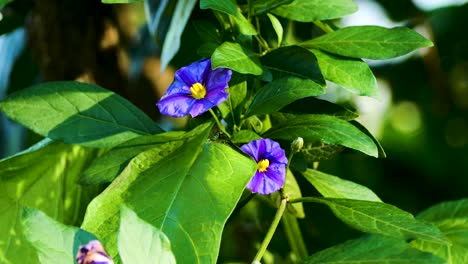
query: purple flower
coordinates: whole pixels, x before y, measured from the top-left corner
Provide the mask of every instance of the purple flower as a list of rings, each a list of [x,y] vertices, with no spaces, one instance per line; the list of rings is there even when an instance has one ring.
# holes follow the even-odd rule
[[[193,117],[197,116],[203,113],[225,101],[229,94],[225,91],[232,74],[231,70],[224,68],[211,69],[211,61],[209,58],[195,62],[176,71],[174,82],[168,88],[165,94],[157,104],[159,109],[162,114],[174,117],[182,117],[189,114]]]
[[[114,264],[113,260],[111,259],[105,251],[101,243],[97,240],[92,240],[87,244],[83,246],[80,246],[76,259],[77,263],[80,264]]]
[[[261,139],[252,141],[242,146],[241,150],[254,158],[258,166],[257,171],[246,187],[255,193],[259,193],[264,195],[269,194],[278,190],[284,185],[286,173],[286,165],[288,161],[286,157],[285,152],[278,143],[270,139]]]

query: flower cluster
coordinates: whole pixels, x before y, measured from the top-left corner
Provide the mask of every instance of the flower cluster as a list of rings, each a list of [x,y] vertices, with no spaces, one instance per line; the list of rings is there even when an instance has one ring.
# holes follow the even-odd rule
[[[87,244],[83,246],[80,246],[76,259],[77,263],[80,264],[114,264],[114,262],[113,261],[105,251],[104,248],[101,243],[97,240],[92,240]]]
[[[157,104],[159,109],[162,114],[174,117],[182,117],[189,114],[193,117],[197,116],[222,103],[228,98],[228,94],[226,90],[229,80],[231,79],[232,71],[225,68],[219,68],[212,70],[211,65],[211,60],[210,58],[195,62],[176,71],[174,82],[168,88],[165,94]]]
[[[241,150],[251,156],[257,163],[257,171],[246,187],[255,193],[259,193],[264,195],[269,194],[278,190],[284,185],[286,172],[286,165],[288,161],[286,157],[285,152],[278,143],[270,139],[258,139],[250,142],[242,146]]]

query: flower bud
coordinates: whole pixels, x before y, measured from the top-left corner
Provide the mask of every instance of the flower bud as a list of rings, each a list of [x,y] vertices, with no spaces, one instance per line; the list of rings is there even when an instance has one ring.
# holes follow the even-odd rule
[[[297,137],[291,144],[291,150],[293,153],[297,153],[300,152],[304,144],[304,141],[302,137]]]

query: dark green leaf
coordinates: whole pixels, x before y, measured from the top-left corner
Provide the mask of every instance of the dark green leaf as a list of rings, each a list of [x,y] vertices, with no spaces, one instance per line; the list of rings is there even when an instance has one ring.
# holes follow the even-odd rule
[[[10,2],[14,1],[12,0],[0,0],[0,10],[7,4]]]
[[[348,121],[356,119],[359,115],[356,111],[352,111],[339,105],[330,102],[325,100],[322,100],[312,97],[302,99],[298,100],[291,104],[283,108],[281,111],[284,112],[299,114],[324,114],[332,116]]]
[[[351,264],[363,264],[367,263],[380,264],[405,264],[409,263],[414,264],[441,264],[445,262],[436,256],[411,248],[405,241],[398,239],[383,236],[371,235],[359,239],[348,241],[342,244],[326,249],[315,254],[304,260],[303,264],[313,264],[317,263],[324,264],[332,263]]]
[[[247,95],[247,81],[244,75],[233,73],[232,77],[229,84],[229,88],[227,89],[229,96],[227,100],[218,106],[218,108],[221,112],[224,119],[229,124],[233,126],[238,126],[244,107],[244,100]]]
[[[447,245],[441,246],[440,244],[424,241],[416,240],[411,243],[413,246],[424,251],[430,252],[445,259],[448,264],[464,263],[468,263],[468,199],[461,199],[461,200],[445,202],[436,205],[424,211],[417,216],[417,218],[434,224],[437,226],[451,243],[451,245]]]
[[[236,43],[229,42],[225,42],[218,47],[215,51],[212,56],[212,67],[215,68],[223,67],[228,68],[240,73],[246,74],[250,74],[259,75],[263,72],[258,55],[251,51],[242,47],[240,44]]]
[[[287,5],[283,5],[273,10],[274,14],[293,20],[303,22],[311,22],[319,20],[325,20],[339,18],[349,14],[353,13],[359,9],[353,0],[330,0],[326,1],[320,0],[294,0],[293,2]]]
[[[96,240],[95,236],[87,232],[76,227],[68,226],[62,224],[52,219],[42,212],[38,210],[30,208],[23,209],[21,220],[22,222],[23,232],[26,238],[37,251],[38,258],[41,263],[56,264],[71,263],[75,263],[75,258],[78,252],[79,246],[87,244],[90,240]],[[29,260],[28,262],[20,262],[22,263],[30,263]],[[15,263],[21,263],[16,260]]]
[[[232,138],[231,139],[232,142],[235,143],[247,143],[251,141],[261,139],[261,136],[251,130],[241,130],[239,131],[234,133]]]
[[[364,200],[368,201],[381,202],[380,198],[371,190],[366,187],[356,183],[342,179],[338,177],[331,175],[316,170],[308,169],[304,172],[302,172],[303,176],[318,190],[321,195],[328,198],[341,198],[357,200]]]
[[[324,88],[315,82],[307,79],[303,79],[295,77],[286,77],[275,80],[261,88],[255,95],[246,113],[246,116],[257,114],[266,114],[274,112],[291,103],[302,98],[321,95],[325,92]]]
[[[219,44],[210,42],[209,42],[201,45],[197,50],[197,54],[202,57],[211,57],[213,53],[219,46]]]
[[[114,93],[92,84],[73,82],[49,82],[15,92],[0,102],[0,109],[9,117],[21,123],[41,135],[68,143],[97,147],[111,147],[141,135],[158,133],[162,131],[151,119],[140,110],[125,99]]]
[[[339,85],[359,95],[366,96],[375,96],[377,92],[377,82],[375,77],[367,64],[359,59],[352,59],[343,57],[339,57],[334,55],[322,52],[318,50],[311,50],[315,55],[321,70],[325,78],[326,79]]]
[[[298,137],[302,137],[306,143],[311,143],[322,142],[328,144],[335,144],[358,150],[366,154],[374,157],[378,157],[378,149],[373,140],[349,123],[341,119],[332,116],[324,115],[298,115],[283,113],[275,113],[271,115],[272,123],[272,129],[269,130],[262,136],[266,138],[289,140],[293,140]]]
[[[139,156],[133,160],[108,188],[90,204],[83,225],[86,229],[96,233],[105,243],[109,253],[113,256],[117,256],[116,236],[115,232],[118,228],[120,204],[127,203],[145,221],[159,229],[169,237],[178,263],[216,263],[221,236],[224,225],[239,199],[246,185],[256,170],[255,162],[225,145],[206,141],[212,126],[205,124],[198,127],[193,132],[196,136],[178,141],[170,148],[162,150],[157,147],[151,152],[147,151],[145,156]]]
[[[22,206],[33,207],[39,209],[60,222],[67,224],[79,224],[89,201],[100,191],[100,187],[90,186],[82,187],[76,183],[81,173],[96,157],[98,151],[77,146],[66,145],[62,143],[46,140],[25,151],[14,156],[0,161],[0,210],[0,238],[0,263],[23,263],[34,264],[39,263],[35,251],[25,239],[20,225]]]
[[[381,158],[386,158],[386,154],[382,146],[378,140],[368,131],[366,127],[365,127],[357,121],[355,120],[353,120],[349,122],[356,127],[362,132],[372,139],[377,147],[378,149],[378,157]]]
[[[132,3],[144,1],[145,0],[102,0],[102,3],[109,4],[116,4],[120,3],[124,4],[128,3]]]
[[[241,33],[245,35],[256,35],[257,33],[255,29],[251,24],[242,14],[238,9],[236,5],[233,1],[229,0],[200,0],[200,9],[212,9],[226,14],[232,17],[238,26]]]
[[[253,1],[252,6],[252,13],[253,15],[257,15],[265,13],[282,5],[288,4],[294,1],[292,0],[256,0],[258,1]]]
[[[286,47],[278,48],[261,57],[261,61],[264,66],[275,72],[278,72],[282,76],[294,76],[312,80],[324,86],[325,82],[319,67],[316,57],[308,50],[298,46],[288,46]]]
[[[306,161],[309,166],[313,166],[313,163],[319,161],[325,160],[333,158],[338,155],[338,154],[344,150],[344,147],[339,145],[334,145],[319,143],[306,143],[302,149],[301,148],[301,153],[302,153]]]
[[[118,239],[118,244],[119,254],[124,264],[131,264],[135,263],[142,264],[151,264],[155,263],[174,264],[176,263],[175,258],[171,250],[170,242],[165,234],[153,226],[142,220],[131,210],[123,205],[121,212],[121,218]]]
[[[350,27],[346,27],[302,43],[300,45],[306,48],[315,48],[340,55],[355,58],[386,59],[400,56],[419,48],[433,46],[432,42],[411,29],[403,27],[393,28],[386,28],[378,26],[354,26]]]

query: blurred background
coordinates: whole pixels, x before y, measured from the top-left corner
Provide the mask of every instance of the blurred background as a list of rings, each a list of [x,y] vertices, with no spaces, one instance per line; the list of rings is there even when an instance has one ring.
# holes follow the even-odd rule
[[[375,159],[348,150],[335,158],[320,163],[319,170],[362,184],[370,188],[384,201],[415,214],[441,201],[460,199],[468,196],[468,3],[458,0],[356,0],[360,11],[334,23],[341,26],[362,25],[409,26],[434,42],[434,47],[420,50],[396,59],[381,61],[368,61],[380,84],[377,98],[359,97],[331,84],[328,92],[322,99],[354,106],[361,115],[358,120],[380,141],[387,154],[386,159]],[[172,120],[160,118],[155,103],[172,80],[174,69],[200,58],[194,51],[198,48],[192,44],[200,42],[190,23],[183,35],[181,50],[168,69],[160,73],[158,37],[155,42],[147,30],[143,3],[124,5],[104,5],[95,0],[74,1],[70,0],[14,0],[0,11],[0,99],[12,92],[43,81],[76,80],[91,82],[116,92],[127,98],[166,128],[175,128],[179,125]],[[226,229],[220,261],[238,261],[251,259],[253,242],[261,239],[275,210],[261,209],[260,203],[250,203]],[[310,252],[328,247],[360,235],[336,219],[325,207],[318,205],[306,205],[307,220],[300,220]],[[0,158],[7,157],[35,143],[40,137],[9,120],[0,113]],[[282,253],[285,239],[280,232],[273,241],[271,250]],[[314,193],[305,187],[303,194]],[[298,28],[314,27],[297,24]],[[199,16],[197,9],[193,16]]]

